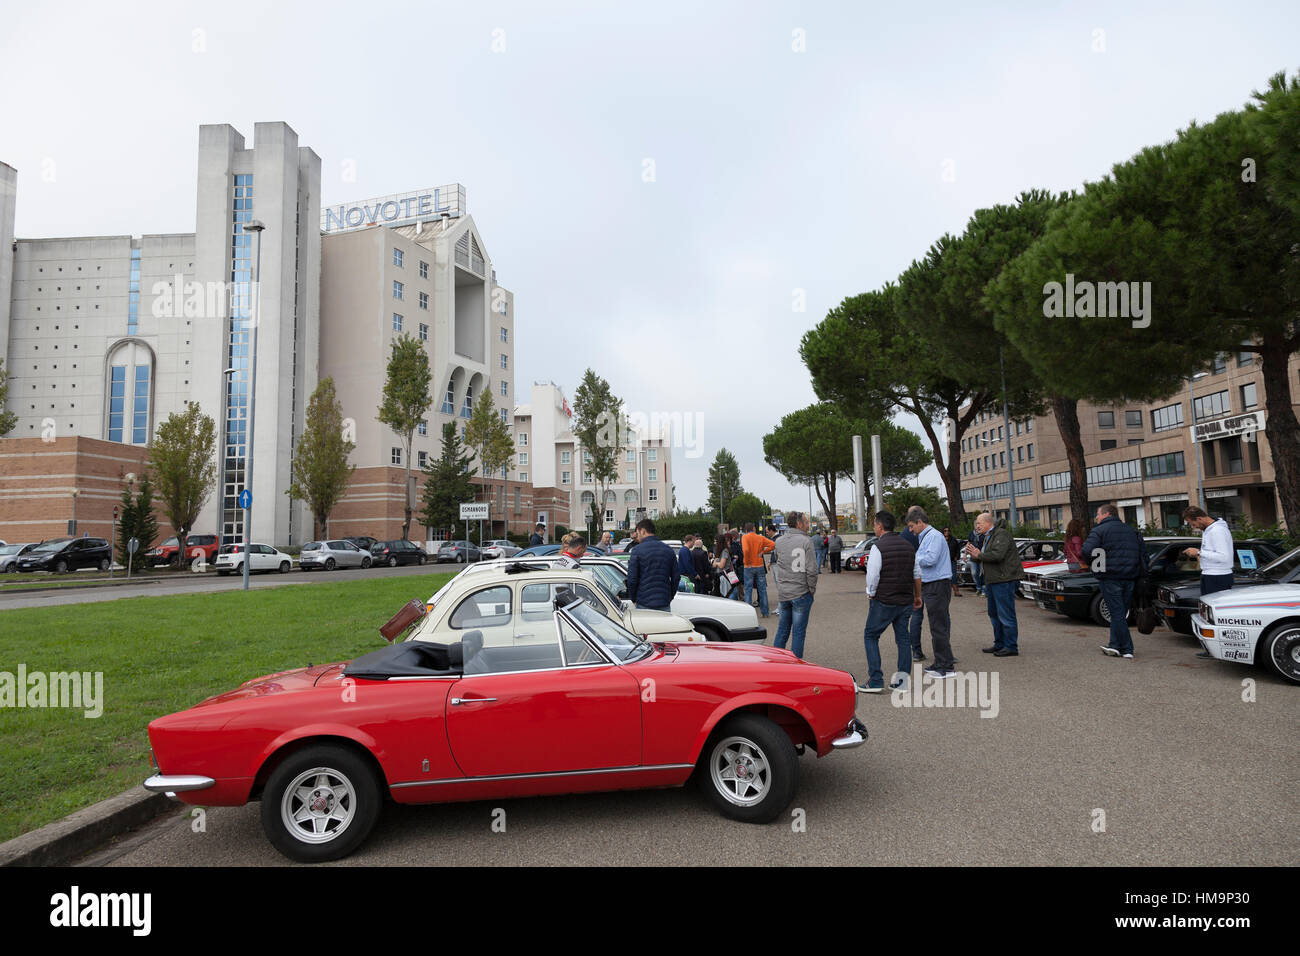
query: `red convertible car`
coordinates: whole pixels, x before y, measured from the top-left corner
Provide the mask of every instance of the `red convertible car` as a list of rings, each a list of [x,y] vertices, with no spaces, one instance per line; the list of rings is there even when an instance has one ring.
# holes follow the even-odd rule
[[[640,639],[568,592],[560,592],[553,610],[554,642],[484,645],[482,631],[466,630],[454,644],[406,640],[345,663],[303,668],[261,677],[148,725],[156,773],[144,786],[201,806],[238,805],[260,798],[262,824],[271,844],[294,861],[317,862],[344,857],[364,841],[378,816],[384,793],[398,803],[419,804],[684,785],[693,776],[721,813],[745,822],[768,823],[784,811],[796,792],[799,753],[810,747],[819,756],[864,743],[867,729],[856,719],[854,678],[843,672],[801,661],[786,650],[738,644],[654,644]]]

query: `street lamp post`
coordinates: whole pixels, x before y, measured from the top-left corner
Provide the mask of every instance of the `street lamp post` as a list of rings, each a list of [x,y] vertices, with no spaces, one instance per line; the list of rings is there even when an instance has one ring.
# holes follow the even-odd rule
[[[219,546],[227,544],[225,527],[226,503],[225,485],[226,479],[226,463],[228,455],[228,419],[230,406],[231,376],[238,370],[232,366],[223,370],[224,388],[224,408],[220,416],[220,426],[218,446],[219,456],[218,511],[217,529]],[[227,343],[229,336],[228,331],[225,336]]]
[[[1009,420],[1005,380],[1005,371],[1003,357],[1003,349],[999,345],[999,363],[1001,376],[1005,438],[1009,481],[1009,524],[1013,531],[1017,523],[1017,514],[1012,450],[1010,446],[1011,429]]]
[[[242,225],[245,232],[255,232],[257,236],[256,262],[253,280],[252,320],[253,334],[250,358],[249,412],[245,467],[245,488],[250,491],[244,511],[243,558],[243,589],[248,591],[251,559],[251,527],[253,463],[258,329],[260,322],[260,265],[262,233],[265,229],[265,224],[259,220],[251,219]]]

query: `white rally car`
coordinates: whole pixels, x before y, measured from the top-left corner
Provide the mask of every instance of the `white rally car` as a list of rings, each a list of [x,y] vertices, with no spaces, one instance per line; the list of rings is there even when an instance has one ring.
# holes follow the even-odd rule
[[[1278,584],[1224,591],[1202,597],[1192,621],[1193,631],[1206,651],[1218,660],[1265,664],[1286,680],[1300,685],[1300,584]]]

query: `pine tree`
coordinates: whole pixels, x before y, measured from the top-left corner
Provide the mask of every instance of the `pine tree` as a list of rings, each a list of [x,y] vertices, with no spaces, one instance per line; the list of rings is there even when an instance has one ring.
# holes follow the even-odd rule
[[[420,522],[425,528],[439,531],[454,526],[459,519],[459,504],[473,500],[474,488],[471,480],[476,471],[470,465],[471,457],[465,451],[454,422],[446,422],[443,427],[441,456],[431,461],[424,471],[423,508],[420,514]]]

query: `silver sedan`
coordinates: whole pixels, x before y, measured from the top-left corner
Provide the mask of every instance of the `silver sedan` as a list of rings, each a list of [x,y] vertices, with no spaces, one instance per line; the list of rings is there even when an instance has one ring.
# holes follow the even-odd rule
[[[370,568],[372,561],[370,553],[359,548],[348,540],[311,541],[302,547],[299,560],[300,567],[304,570],[319,568],[328,571],[338,568]]]

